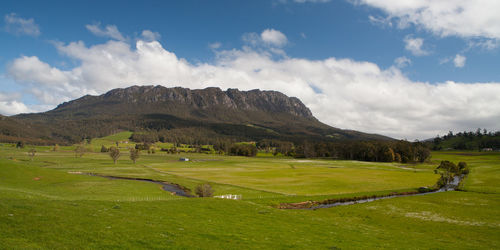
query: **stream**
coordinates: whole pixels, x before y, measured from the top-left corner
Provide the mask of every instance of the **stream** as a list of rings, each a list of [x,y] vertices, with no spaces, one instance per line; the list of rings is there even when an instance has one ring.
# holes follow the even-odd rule
[[[456,190],[456,189],[462,180],[465,176],[461,175],[459,176],[454,176],[453,180],[441,188],[435,191],[425,192],[421,193],[403,194],[397,194],[379,197],[373,197],[362,199],[351,201],[343,201],[335,202],[327,204],[319,204],[308,207],[291,207],[291,209],[309,209],[313,210],[323,208],[329,208],[339,206],[351,205],[355,204],[364,203],[370,202],[378,200],[387,199],[398,197],[414,196],[425,195],[429,194]],[[299,202],[294,204],[300,204]]]
[[[187,188],[181,186],[181,185],[165,182],[150,179],[138,178],[128,177],[110,176],[102,175],[91,173],[81,173],[88,175],[101,177],[109,179],[131,180],[153,183],[161,185],[163,190],[171,193],[178,196],[189,197],[194,197]]]

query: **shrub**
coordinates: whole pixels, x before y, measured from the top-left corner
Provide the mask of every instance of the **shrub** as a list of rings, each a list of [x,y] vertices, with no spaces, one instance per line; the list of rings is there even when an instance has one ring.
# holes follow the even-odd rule
[[[35,148],[33,148],[29,150],[28,155],[30,156],[30,160],[33,161],[34,155],[35,157],[36,152]]]
[[[466,163],[467,162],[459,162],[458,165],[459,170],[461,174],[465,174],[466,175],[470,172],[469,168]]]
[[[206,183],[205,184],[201,184],[197,186],[196,185],[195,192],[199,197],[212,197],[213,195],[213,190],[210,184]]]
[[[79,144],[81,145],[77,145],[75,149],[75,157],[81,157],[85,154],[86,150],[83,144]]]
[[[108,148],[103,145],[102,144],[100,152],[104,153],[109,152],[109,148]]]

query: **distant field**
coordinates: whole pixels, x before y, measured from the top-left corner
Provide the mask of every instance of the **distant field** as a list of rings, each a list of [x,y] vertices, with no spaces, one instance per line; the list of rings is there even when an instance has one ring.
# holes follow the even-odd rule
[[[107,153],[86,153],[80,158],[74,156],[73,147],[63,147],[57,152],[51,151],[52,147],[36,147],[37,153],[32,162],[26,152],[31,148],[17,149],[8,144],[0,145],[0,248],[208,248],[282,248],[323,249],[378,248],[499,249],[500,242],[500,153],[454,152],[433,152],[432,163],[417,165],[321,160],[300,160],[283,157],[234,157],[204,154],[167,155],[163,151],[152,154],[143,153],[135,166],[129,158],[126,148],[132,144],[120,144],[122,155],[115,166]],[[281,202],[302,201],[406,190],[433,185],[438,177],[432,170],[444,159],[455,161],[466,161],[473,169],[463,185],[464,192],[450,192],[382,200],[370,203],[316,210],[279,210],[271,206]],[[148,178],[178,183],[192,189],[198,184],[210,182],[217,194],[242,194],[243,199],[237,201],[212,198],[184,198],[162,191],[159,185],[144,182],[125,180],[112,180],[100,177],[73,174],[77,172],[88,172],[109,175]],[[89,146],[100,148],[100,144],[107,146],[125,138],[126,134],[93,140]],[[189,157],[192,161],[180,162],[178,157]]]
[[[422,186],[432,186],[439,177],[433,173],[431,168],[399,166],[401,164],[374,163],[347,161],[317,160],[300,160],[289,158],[277,158],[279,159],[212,156],[204,158],[209,161],[155,163],[150,165],[155,169],[174,175],[209,182],[228,184],[253,189],[289,195],[314,195],[337,194],[415,188]]]

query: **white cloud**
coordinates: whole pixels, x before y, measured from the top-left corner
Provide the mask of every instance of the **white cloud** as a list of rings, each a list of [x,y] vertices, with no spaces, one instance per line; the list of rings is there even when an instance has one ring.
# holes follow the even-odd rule
[[[208,45],[210,49],[214,50],[218,49],[223,45],[219,42],[213,42],[215,43],[211,43]]]
[[[5,23],[5,30],[8,32],[19,35],[39,36],[41,33],[38,25],[35,23],[33,18],[28,19],[24,19],[20,17],[19,17],[14,13],[9,14],[5,15],[4,19]]]
[[[392,27],[392,23],[390,19],[391,18],[383,17],[377,17],[370,15],[368,16],[369,20],[372,24],[384,27],[387,26]]]
[[[330,2],[332,0],[292,0],[296,3],[322,3]]]
[[[120,32],[116,26],[114,25],[108,25],[103,29],[102,30],[99,23],[91,25],[89,24],[85,26],[90,32],[97,36],[106,37],[108,37],[119,41],[123,41],[127,40]],[[144,36],[144,31],[143,34]]]
[[[424,39],[420,38],[414,38],[411,36],[406,36],[404,39],[405,45],[405,49],[409,51],[414,55],[417,56],[422,56],[427,55],[430,53],[429,52],[423,49],[424,41]]]
[[[400,28],[405,28],[412,24],[420,28],[430,31],[439,36],[456,36],[465,38],[480,37],[495,39],[500,39],[500,15],[497,14],[500,9],[500,1],[496,0],[427,0],[350,0],[356,4],[364,4],[381,10],[386,13],[388,18],[397,21]]]
[[[279,3],[285,4],[289,2],[300,3],[300,4],[305,3],[326,3],[332,1],[330,0],[277,0],[278,4]]]
[[[143,30],[141,35],[144,40],[149,41],[158,41],[161,37],[161,36],[158,32],[154,32],[149,30]]]
[[[25,113],[29,112],[29,110],[27,106],[23,103],[17,100],[19,100],[21,96],[21,95],[17,93],[12,93],[0,92],[0,114],[5,115],[11,115],[21,113]]]
[[[466,57],[462,55],[458,54],[457,54],[453,60],[455,67],[457,67],[461,68],[465,66],[466,61]]]
[[[286,36],[281,32],[277,30],[271,29],[267,29],[262,32],[260,36],[263,42],[277,47],[282,47],[287,44],[288,41]]]
[[[280,48],[285,46],[288,42],[287,37],[281,32],[277,30],[273,29],[265,29],[261,34],[253,33],[246,33],[242,36],[242,40],[249,45],[253,47],[260,47],[258,46],[271,47]]]
[[[396,67],[401,68],[407,67],[407,66],[411,65],[412,61],[408,58],[403,56],[401,57],[399,57],[394,60]]]
[[[276,90],[301,99],[319,120],[336,127],[352,129],[410,139],[425,139],[451,130],[455,131],[483,127],[490,130],[497,129],[500,118],[500,83],[466,83],[448,82],[433,84],[412,81],[403,75],[401,71],[395,67],[384,69],[373,63],[337,58],[329,58],[322,60],[313,60],[286,57],[275,59],[271,53],[258,48],[253,49],[249,48],[226,50],[216,50],[216,60],[212,63],[191,64],[167,50],[157,41],[148,42],[140,40],[133,46],[121,41],[112,41],[88,47],[82,41],[57,45],[57,49],[63,54],[80,63],[70,70],[62,70],[41,61],[36,57],[19,57],[9,67],[8,73],[17,82],[33,89],[32,93],[38,97],[42,104],[53,104],[87,94],[101,94],[113,88],[129,86],[135,84],[160,84],[168,87],[179,86],[191,88],[202,88],[213,86],[227,88]]]
[[[499,47],[500,47],[500,39],[473,39],[468,41],[468,49],[475,47],[478,47],[482,49],[489,50],[493,50]]]

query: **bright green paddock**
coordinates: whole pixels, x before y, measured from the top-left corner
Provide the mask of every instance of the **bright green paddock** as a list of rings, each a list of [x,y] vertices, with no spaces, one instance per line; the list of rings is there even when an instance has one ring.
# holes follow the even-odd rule
[[[115,166],[107,154],[87,153],[81,158],[76,158],[71,147],[61,147],[61,151],[53,152],[50,147],[36,147],[38,152],[32,162],[26,153],[30,147],[20,150],[4,143],[0,148],[0,249],[23,248],[211,248],[223,249],[246,248],[298,248],[302,249],[401,248],[498,249],[500,245],[500,195],[499,183],[500,153],[481,154],[474,152],[433,152],[433,163],[413,166],[409,165],[347,161],[305,160],[265,157],[252,158],[197,154],[168,155],[162,152],[142,155],[135,166],[128,157],[126,147],[134,145],[119,144],[123,154]],[[317,210],[278,210],[272,206],[280,202],[300,201],[407,190],[434,184],[437,178],[432,171],[442,159],[468,162],[472,170],[462,186],[468,192],[449,192],[376,201],[371,203]],[[160,189],[159,185],[136,181],[116,180],[75,174],[79,172],[89,172],[111,175],[148,178],[178,183],[192,189],[199,183],[210,182],[218,194],[242,194],[243,199],[237,201],[212,198],[185,198],[174,196]],[[192,158],[191,162],[178,162],[179,157]],[[103,139],[89,145],[99,149]],[[112,143],[117,138],[106,140]]]

